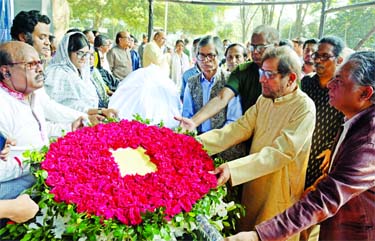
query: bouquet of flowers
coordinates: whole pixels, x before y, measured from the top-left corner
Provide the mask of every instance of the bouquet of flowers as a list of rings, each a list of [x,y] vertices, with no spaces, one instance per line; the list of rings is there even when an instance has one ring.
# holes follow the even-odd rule
[[[167,128],[158,126],[150,126],[140,122],[123,120],[117,123],[100,124],[93,127],[87,127],[69,133],[38,152],[29,152],[23,153],[30,161],[36,180],[35,186],[26,191],[38,201],[40,212],[35,218],[23,224],[8,223],[6,227],[0,230],[0,236],[11,239],[17,238],[23,240],[175,240],[189,236],[193,239],[197,239],[196,215],[203,215],[209,219],[211,224],[224,233],[230,232],[234,227],[235,217],[239,217],[242,207],[234,202],[225,203],[226,187],[215,188],[217,184],[216,177],[208,172],[214,169],[214,162],[203,149],[202,145],[189,135],[178,134]],[[123,174],[113,155],[113,151],[124,148],[142,149],[143,153],[156,168],[151,172],[144,174]]]

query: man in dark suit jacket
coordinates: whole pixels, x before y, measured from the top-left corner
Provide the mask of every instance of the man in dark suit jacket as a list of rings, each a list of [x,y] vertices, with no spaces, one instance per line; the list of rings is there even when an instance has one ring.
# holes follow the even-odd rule
[[[316,188],[284,212],[267,221],[255,226],[256,231],[242,232],[225,240],[263,240],[283,240],[319,222],[321,226],[319,240],[375,240],[375,129],[375,51],[365,51],[352,54],[336,74],[335,78],[330,81],[328,85],[330,98],[329,103],[345,115],[345,122],[343,126],[343,131],[338,133],[336,143],[332,149],[332,156],[328,174],[321,179]]]

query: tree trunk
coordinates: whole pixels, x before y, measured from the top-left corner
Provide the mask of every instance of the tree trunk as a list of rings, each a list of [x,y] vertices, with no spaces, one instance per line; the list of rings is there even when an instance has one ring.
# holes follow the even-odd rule
[[[242,42],[245,43],[248,41],[249,37],[249,32],[251,24],[259,8],[259,6],[257,6],[257,7],[251,16],[249,18],[251,8],[248,6],[241,6],[240,9],[240,17],[242,33]]]
[[[279,15],[277,23],[277,29],[280,33],[280,26],[281,18],[285,5],[282,5]]]
[[[355,52],[356,51],[371,37],[374,33],[375,35],[375,26],[373,26],[373,28],[364,36],[365,37],[361,39],[354,48]]]
[[[296,20],[294,26],[294,35],[291,37],[301,37],[303,34],[303,26],[304,20],[306,16],[308,7],[308,5],[300,4],[299,3],[296,7]]]

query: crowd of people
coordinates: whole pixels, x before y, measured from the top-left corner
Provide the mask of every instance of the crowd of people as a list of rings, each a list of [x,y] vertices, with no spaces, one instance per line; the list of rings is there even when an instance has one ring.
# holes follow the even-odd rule
[[[165,122],[169,128],[179,126],[186,130],[196,130],[209,155],[216,155],[227,161],[212,172],[218,176],[218,186],[229,182],[233,186],[242,184],[241,204],[245,206],[246,213],[236,226],[239,233],[225,240],[375,240],[375,164],[375,51],[354,52],[346,47],[342,39],[335,36],[305,39],[300,37],[290,40],[281,40],[278,30],[265,24],[254,28],[248,44],[234,43],[209,35],[194,39],[192,51],[187,50],[187,39],[177,39],[173,49],[166,46],[168,37],[164,31],[156,31],[150,42],[144,34],[141,43],[128,31],[117,32],[114,43],[106,35],[90,30],[69,29],[57,46],[50,32],[50,19],[38,11],[21,11],[15,16],[11,30],[13,41],[0,44],[0,131],[7,139],[4,147],[0,152],[0,227],[8,219],[18,222],[25,222],[36,214],[38,206],[30,197],[21,193],[35,182],[28,166],[23,163],[22,151],[36,149],[48,144],[49,138],[61,136],[64,131],[73,131],[90,123],[94,125],[109,117],[130,118],[136,111]]]

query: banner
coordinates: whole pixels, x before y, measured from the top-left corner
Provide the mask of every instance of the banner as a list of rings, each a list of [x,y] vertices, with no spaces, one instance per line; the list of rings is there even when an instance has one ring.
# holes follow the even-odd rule
[[[3,0],[1,1],[0,18],[0,43],[2,43],[11,40],[10,30],[14,16],[14,5],[13,0]]]

